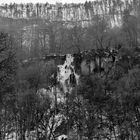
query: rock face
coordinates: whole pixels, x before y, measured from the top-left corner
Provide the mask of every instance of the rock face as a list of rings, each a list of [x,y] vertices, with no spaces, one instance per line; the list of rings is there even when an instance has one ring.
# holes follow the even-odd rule
[[[79,83],[80,76],[85,75],[93,74],[97,73],[101,73],[108,70],[107,66],[109,62],[111,65],[117,61],[117,50],[109,51],[110,50],[105,50],[101,51],[100,49],[98,50],[96,50],[92,49],[94,50],[85,51],[75,54],[57,55],[51,55],[53,56],[48,55],[44,60],[45,61],[54,61],[55,64],[57,64],[57,70],[56,74],[54,74],[53,73],[52,78],[56,80],[52,80],[55,81],[53,85],[52,83],[52,86],[56,86],[61,87],[62,92],[65,93],[70,93],[71,89],[76,85],[80,84]],[[55,62],[58,61],[61,63]],[[58,60],[62,60],[60,61]],[[62,61],[63,60],[63,63]]]
[[[138,6],[140,2],[139,0],[120,0],[116,1],[112,0],[97,0],[93,2],[86,2],[83,4],[68,4],[56,3],[55,5],[47,3],[45,4],[38,3],[36,4],[29,3],[27,4],[12,4],[8,5],[6,4],[1,6],[0,9],[0,16],[2,17],[6,17],[15,19],[19,19],[26,18],[26,19],[33,18],[41,18],[50,21],[55,21],[74,22],[80,22],[83,24],[89,24],[95,15],[98,15],[106,17],[110,23],[111,26],[118,25],[122,24],[121,23],[121,20],[124,9],[128,9],[132,12],[130,13],[135,13]]]
[[[79,75],[75,73],[74,63],[74,59],[73,55],[69,54],[67,54],[66,57],[66,59],[63,65],[58,65],[58,72],[57,79],[61,85],[63,89],[64,93],[70,92],[71,88],[71,87],[74,83],[75,85],[78,84],[79,79]]]
[[[100,50],[90,50],[89,52],[85,51],[80,53],[74,54],[59,55],[45,56],[47,57],[43,60],[46,62],[51,61],[58,61],[58,59],[61,60],[60,63],[56,62],[57,64],[57,69],[55,73],[53,73],[51,77],[50,76],[52,82],[49,88],[47,89],[39,89],[37,93],[42,102],[45,97],[49,97],[51,99],[52,103],[52,107],[55,107],[55,101],[57,98],[57,102],[58,104],[62,102],[64,103],[65,101],[66,94],[69,93],[69,95],[74,87],[79,84],[81,75],[82,76],[92,74],[98,74],[96,73],[102,74],[100,73],[105,72],[110,68],[107,68],[108,63],[114,64],[116,60],[112,59],[117,55],[112,53],[114,52],[107,52],[105,49],[104,52],[100,52]],[[62,61],[63,59],[63,63]]]

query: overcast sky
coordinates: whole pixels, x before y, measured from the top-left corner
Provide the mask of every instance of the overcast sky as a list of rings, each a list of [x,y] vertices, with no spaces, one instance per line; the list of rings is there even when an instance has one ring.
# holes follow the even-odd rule
[[[44,3],[49,2],[47,3],[55,4],[56,2],[69,3],[83,3],[87,0],[0,0],[0,4],[5,3],[9,3],[7,4],[11,3],[15,3],[13,2],[18,3],[31,3],[29,2],[35,3],[39,2],[40,3]],[[95,0],[90,0],[93,1]]]

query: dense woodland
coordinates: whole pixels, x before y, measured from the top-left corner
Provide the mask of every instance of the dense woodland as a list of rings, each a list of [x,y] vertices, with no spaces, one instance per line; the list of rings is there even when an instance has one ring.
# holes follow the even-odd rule
[[[82,5],[90,16],[90,20],[83,26],[84,19],[77,21],[71,19],[68,21],[57,19],[51,21],[47,15],[41,16],[42,11],[38,9],[43,6],[49,9],[49,4],[44,5],[36,4],[34,16],[30,14],[30,8],[32,4],[24,5],[20,5],[20,7],[27,7],[26,14],[27,14],[26,18],[19,16],[16,12],[17,4],[1,6],[8,14],[8,9],[10,8],[11,15],[14,13],[16,17],[12,16],[6,16],[2,14],[0,24],[0,111],[0,139],[5,140],[6,135],[13,133],[17,133],[16,139],[25,140],[25,134],[35,130],[35,136],[37,140],[51,140],[62,134],[66,134],[70,140],[105,140],[140,140],[140,54],[140,2],[134,0],[122,2],[119,0],[105,0],[107,1],[95,2],[87,2],[84,4],[57,5],[61,14],[61,8],[69,9],[72,7],[76,8]],[[78,55],[88,50],[98,52],[100,58],[103,58],[106,51],[107,50],[112,53],[114,51],[113,57],[115,57],[117,61],[107,61],[107,68],[105,68],[101,71],[100,64],[94,73],[90,73],[87,75],[80,74],[80,81],[78,85],[73,88],[72,92],[65,95],[66,102],[57,103],[57,98],[55,101],[48,95],[43,98],[40,98],[37,93],[42,88],[47,89],[50,85],[55,84],[55,80],[50,76],[57,71],[57,66],[51,61],[44,60],[48,54],[49,55],[54,56],[54,54],[58,56],[69,53]],[[111,26],[112,20],[108,17],[121,14],[121,25]],[[93,8],[98,4],[106,6],[106,10],[100,5],[101,9],[105,11],[100,14],[93,13]],[[55,127],[55,116],[62,114],[63,120],[60,126]],[[86,55],[85,57],[90,61],[94,59],[94,55]],[[115,8],[120,6],[119,12],[115,12]],[[121,9],[121,4],[125,6]],[[110,8],[109,13],[106,11]],[[53,108],[51,104],[55,104]]]

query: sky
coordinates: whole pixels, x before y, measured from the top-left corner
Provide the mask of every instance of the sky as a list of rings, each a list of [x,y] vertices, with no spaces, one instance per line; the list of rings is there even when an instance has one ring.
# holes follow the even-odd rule
[[[69,3],[83,3],[87,0],[0,0],[0,4],[5,3],[9,4],[10,3],[15,3],[13,2],[18,3],[31,3],[29,2],[35,3],[39,2],[40,3],[44,3],[49,2],[47,3],[55,4],[56,2]],[[91,0],[89,1],[93,1],[95,0]]]

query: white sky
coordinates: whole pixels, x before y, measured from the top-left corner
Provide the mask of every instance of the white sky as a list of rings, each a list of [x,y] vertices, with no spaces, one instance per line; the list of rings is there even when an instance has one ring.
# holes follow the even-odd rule
[[[49,2],[47,3],[55,4],[56,2],[69,3],[83,3],[87,0],[0,0],[0,4],[5,3],[9,4],[10,3],[15,3],[13,2],[18,3],[31,3],[29,2],[35,3],[39,2],[40,3],[44,3]],[[93,1],[95,0],[91,0],[89,1]]]

